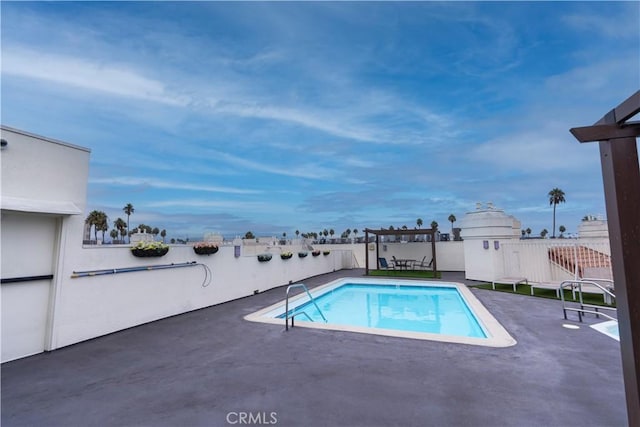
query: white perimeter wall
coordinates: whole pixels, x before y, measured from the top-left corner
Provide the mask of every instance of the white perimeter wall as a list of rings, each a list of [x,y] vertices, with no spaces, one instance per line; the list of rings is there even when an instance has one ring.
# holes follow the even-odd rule
[[[190,246],[175,245],[171,247],[168,254],[159,258],[138,258],[133,256],[127,247],[112,246],[80,247],[71,256],[67,256],[61,273],[62,287],[57,303],[52,348],[56,348],[151,321],[232,300],[300,280],[304,278],[351,267],[352,251],[332,250],[328,256],[322,255],[314,257],[310,254],[305,258],[299,259],[294,249],[294,257],[288,260],[282,260],[277,251],[269,262],[258,262],[256,255],[234,257],[234,246],[222,246],[217,254],[209,255],[196,255]],[[201,266],[104,275],[89,277],[71,278],[74,271],[79,271],[189,262],[196,261],[207,266],[212,274],[211,283],[204,288],[205,269]]]

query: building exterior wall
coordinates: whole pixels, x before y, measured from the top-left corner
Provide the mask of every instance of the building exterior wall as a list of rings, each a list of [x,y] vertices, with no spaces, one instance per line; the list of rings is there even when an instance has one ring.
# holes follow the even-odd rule
[[[75,203],[80,209],[84,209],[86,198],[90,151],[84,148],[39,136],[3,126],[1,131],[2,139],[7,140],[8,144],[6,148],[2,149],[1,159],[2,163],[2,198],[13,197],[33,200],[54,202],[65,201]]]
[[[89,150],[3,126],[1,130],[2,139],[7,141],[7,146],[1,149],[1,189],[0,200],[2,209],[1,240],[2,275],[3,283],[0,289],[2,296],[2,361],[9,360],[50,349],[59,297],[62,290],[61,265],[68,252],[67,242],[74,242],[79,249],[84,222],[82,214],[86,205],[86,187],[88,178]],[[52,274],[54,279],[13,282],[6,280]]]
[[[504,264],[503,243],[520,239],[520,222],[512,216],[505,214],[503,210],[495,208],[490,202],[485,207],[478,203],[475,211],[466,213],[461,222],[462,234],[464,241],[465,276],[468,280],[491,281],[504,277],[507,273]],[[511,252],[512,264],[520,261],[519,254]]]

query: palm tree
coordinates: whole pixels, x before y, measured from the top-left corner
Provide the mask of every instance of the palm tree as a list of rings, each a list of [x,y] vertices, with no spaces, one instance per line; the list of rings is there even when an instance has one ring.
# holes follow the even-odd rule
[[[530,237],[532,230],[529,228],[527,228],[526,231],[528,237]]]
[[[126,233],[122,231],[125,230],[127,224],[122,218],[118,217],[114,222],[113,224],[115,228],[119,233],[123,238],[125,234]]]
[[[329,235],[330,235],[332,239],[335,233],[335,230],[334,229],[330,229],[329,231]]]
[[[558,188],[554,188],[548,193],[550,205],[553,205],[553,229],[552,238],[555,238],[555,233],[556,211],[556,206],[557,204],[565,202],[565,194],[562,190]]]
[[[521,231],[521,237],[524,238],[526,234],[526,232],[523,228]]]
[[[128,203],[123,209],[124,212],[127,216],[127,235],[131,236],[130,235],[129,228],[129,222],[130,224],[129,218],[130,220],[130,215],[134,213],[135,210],[132,204],[130,203]]]
[[[300,231],[298,230],[295,231],[296,237],[297,238],[298,238],[300,234]]]
[[[560,238],[564,238],[563,234],[566,230],[565,226],[564,225],[560,225],[559,229],[560,233]]]
[[[431,224],[431,228],[433,229],[437,229],[438,227],[438,223],[436,221],[432,221]]]
[[[154,236],[154,241],[157,237],[157,236],[160,232],[159,228],[155,227],[152,229],[152,233]]]
[[[453,235],[453,231],[454,223],[457,220],[455,216],[456,215],[450,214],[448,218],[448,221],[451,222],[452,233]]]
[[[543,238],[545,238],[548,233],[548,231],[546,228],[544,229],[540,232],[540,236]]]
[[[112,238],[112,242],[117,239],[118,235],[118,231],[116,229],[112,229],[110,232],[110,237]]]
[[[167,233],[166,230],[167,229],[163,229],[160,233],[161,236],[163,240],[163,244],[165,242],[165,238]]]
[[[357,239],[358,229],[353,229],[354,239],[356,239],[357,242]]]
[[[423,224],[423,220],[420,218],[419,217],[416,221],[417,227],[419,230]]]
[[[94,210],[90,212],[85,220],[85,223],[89,225],[89,229],[90,231],[91,227],[95,227],[94,230],[95,241],[97,242],[97,225],[99,221],[100,215],[100,211]]]
[[[104,234],[108,229],[108,218],[106,214],[102,211],[92,210],[84,222],[94,227],[94,235],[96,243],[97,241],[97,232],[102,230],[103,234],[103,242],[104,240]]]
[[[105,239],[105,232],[109,230],[108,222],[108,218],[104,212],[103,211],[100,220],[99,228],[102,233],[102,243],[104,243]]]
[[[122,228],[120,231],[121,241],[123,244],[125,241],[125,236],[127,235],[127,231],[126,228]]]

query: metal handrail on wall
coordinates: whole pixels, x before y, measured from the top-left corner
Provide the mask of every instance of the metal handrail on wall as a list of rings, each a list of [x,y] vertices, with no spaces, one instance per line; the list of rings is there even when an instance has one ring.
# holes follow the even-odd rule
[[[2,284],[17,283],[35,281],[45,280],[49,280],[53,279],[54,275],[52,273],[47,275],[27,276],[20,277],[4,278],[0,279],[0,283]]]
[[[598,311],[603,309],[617,312],[617,309],[613,307],[601,306],[590,304],[585,304],[583,301],[583,285],[594,286],[602,291],[605,297],[605,301],[611,302],[615,299],[615,295],[612,291],[613,287],[606,288],[595,281],[611,283],[613,286],[613,281],[605,279],[580,279],[576,280],[567,280],[562,282],[560,286],[560,293],[563,306],[564,319],[567,319],[567,311],[574,311],[578,313],[579,321],[582,322],[582,314],[593,314],[598,317],[601,315],[607,318],[607,319],[617,321],[617,318],[611,316],[605,313]],[[575,300],[575,293],[577,288],[580,307],[567,307],[564,295],[565,288],[569,288],[573,293]]]
[[[299,314],[303,314],[311,321],[313,321],[307,313],[303,311],[290,315],[289,314],[289,294],[291,289],[299,287],[303,288],[310,300],[315,306],[325,323],[327,323],[327,320],[317,304],[314,298],[310,293],[308,289],[304,284],[301,283],[299,284],[288,285],[286,292],[285,315],[285,330],[289,330],[289,319],[291,319],[291,327],[294,327],[294,318]]]

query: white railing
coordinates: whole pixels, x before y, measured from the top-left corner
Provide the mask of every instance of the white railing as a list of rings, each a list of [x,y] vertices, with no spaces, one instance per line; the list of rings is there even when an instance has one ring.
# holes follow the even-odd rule
[[[581,278],[589,278],[612,279],[612,274],[609,242],[605,239],[569,239],[565,240],[558,239],[554,240],[534,241],[522,240],[502,243],[504,271],[506,277],[525,277],[532,282],[560,282],[566,280]]]

